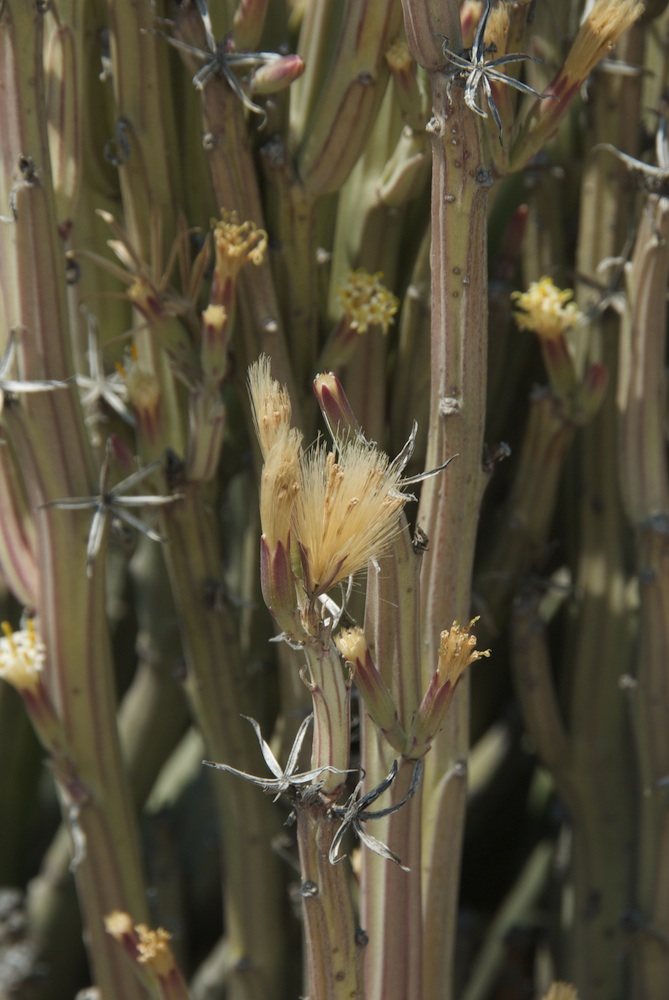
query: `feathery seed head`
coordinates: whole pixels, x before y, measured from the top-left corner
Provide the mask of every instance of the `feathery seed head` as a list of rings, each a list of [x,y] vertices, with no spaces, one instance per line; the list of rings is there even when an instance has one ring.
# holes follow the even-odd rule
[[[254,425],[264,460],[266,459],[272,447],[290,426],[292,409],[290,398],[286,389],[271,377],[269,357],[263,355],[249,368],[248,386],[252,407]]]
[[[370,559],[379,555],[400,528],[398,516],[409,497],[401,492],[401,476],[386,455],[363,441],[353,439],[341,444],[337,458],[320,443],[303,456],[301,486],[295,505],[294,515],[295,535],[302,561],[306,594],[313,599],[362,569]]]
[[[579,86],[599,62],[609,54],[618,39],[643,13],[644,5],[638,0],[596,0],[589,13],[581,25],[560,75],[573,84],[574,79]]]

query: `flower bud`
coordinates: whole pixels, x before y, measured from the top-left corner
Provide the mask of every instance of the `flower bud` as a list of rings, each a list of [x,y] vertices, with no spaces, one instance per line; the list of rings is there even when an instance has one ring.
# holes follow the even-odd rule
[[[250,83],[250,90],[255,95],[268,95],[285,89],[303,74],[306,65],[299,55],[288,55],[286,56],[278,56],[274,59],[264,63],[253,73]]]
[[[347,663],[351,665],[354,675],[354,680],[364,701],[366,709],[375,724],[398,753],[403,753],[407,745],[407,737],[398,720],[397,708],[391,693],[373,661],[363,631],[359,626],[341,631],[335,641],[338,650]]]

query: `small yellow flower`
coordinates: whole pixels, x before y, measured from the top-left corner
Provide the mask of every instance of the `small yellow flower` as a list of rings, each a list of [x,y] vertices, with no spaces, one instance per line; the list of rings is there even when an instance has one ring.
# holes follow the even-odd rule
[[[470,632],[479,618],[475,616],[464,629],[454,621],[451,629],[442,631],[440,639],[440,644],[438,664],[438,673],[441,682],[448,681],[454,687],[468,665],[481,658],[490,656],[490,650],[476,650],[476,637]]]
[[[135,927],[139,938],[137,946],[137,962],[150,968],[158,978],[163,979],[170,975],[175,967],[175,961],[169,943],[171,936],[164,928],[153,930],[142,924]]]
[[[377,273],[373,275],[362,268],[350,273],[342,283],[337,294],[337,303],[343,310],[350,327],[359,334],[364,334],[371,325],[378,325],[386,335],[399,306],[399,300],[382,283],[382,273]]]
[[[29,618],[26,630],[14,632],[8,622],[2,622],[4,637],[0,639],[0,677],[12,685],[17,691],[35,696],[39,693],[42,683],[42,671],[46,656],[46,649],[36,633],[33,622]]]
[[[212,220],[216,258],[216,266],[234,278],[246,263],[252,263],[257,266],[262,263],[267,247],[268,238],[266,232],[260,229],[251,221],[240,222],[237,212],[221,210],[221,220]]]
[[[540,281],[531,283],[527,292],[514,292],[511,296],[519,308],[513,314],[520,329],[533,331],[543,340],[556,340],[580,321],[581,314],[576,303],[572,302],[573,293],[571,289],[562,290],[556,287],[552,279],[544,276]]]

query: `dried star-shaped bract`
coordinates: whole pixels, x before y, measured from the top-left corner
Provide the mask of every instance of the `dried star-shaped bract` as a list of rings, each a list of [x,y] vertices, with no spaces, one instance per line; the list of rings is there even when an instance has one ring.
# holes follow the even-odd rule
[[[298,760],[306,733],[313,720],[313,713],[304,719],[299,728],[289,755],[285,770],[281,768],[269,745],[262,736],[259,724],[252,718],[244,716],[253,727],[264,759],[274,778],[254,776],[228,765],[205,760],[203,764],[237,776],[260,787],[266,792],[275,794],[275,801],[284,793],[293,794],[303,786],[320,787],[317,780],[323,773],[345,774],[350,773],[330,766],[321,767],[304,772],[297,772]]]
[[[273,52],[234,52],[227,40],[221,44],[217,43],[212,27],[207,0],[195,0],[205,32],[206,48],[201,48],[170,36],[161,31],[156,32],[176,48],[202,62],[202,68],[193,76],[193,85],[201,91],[213,76],[222,76],[246,109],[266,120],[266,114],[263,108],[252,101],[236,74],[250,71],[253,77],[259,69],[261,76],[269,77],[267,92],[271,92],[274,77],[277,82],[273,89],[279,89],[284,81],[286,85],[302,73],[303,63],[296,57],[285,57]],[[269,67],[269,74],[264,72],[264,67]]]
[[[383,858],[393,862],[406,871],[410,870],[401,864],[401,859],[386,845],[365,830],[363,824],[370,820],[380,819],[390,815],[404,806],[415,793],[421,780],[423,769],[422,760],[417,760],[414,765],[414,769],[408,791],[401,801],[385,809],[369,811],[368,807],[373,803],[390,787],[398,772],[398,762],[394,761],[389,773],[377,786],[361,797],[362,781],[357,785],[345,806],[332,806],[331,814],[343,820],[334,837],[329,852],[329,862],[335,864],[346,856],[339,853],[343,839],[349,828],[353,830],[364,845]]]
[[[8,377],[14,365],[16,354],[16,328],[9,331],[6,349],[0,360],[0,413],[3,407],[5,395],[19,395],[29,393],[36,393],[63,388],[68,388],[68,383],[64,381],[52,380],[14,380]]]
[[[161,467],[161,461],[156,461],[142,469],[136,471],[112,488],[108,487],[108,482],[112,453],[111,438],[107,443],[105,458],[101,467],[99,479],[99,493],[93,496],[69,498],[54,500],[41,505],[41,509],[57,508],[73,510],[92,509],[94,513],[88,537],[86,565],[87,575],[91,577],[94,562],[100,550],[108,517],[115,518],[157,542],[165,542],[164,536],[148,526],[128,509],[149,506],[164,506],[182,498],[180,494],[168,496],[153,495],[131,496],[127,494]]]
[[[491,11],[491,0],[486,0],[484,9],[479,22],[471,49],[458,54],[449,49],[445,41],[443,47],[443,54],[452,67],[446,72],[450,78],[463,80],[465,88],[465,102],[468,108],[481,117],[487,118],[488,114],[477,102],[479,89],[482,88],[488,108],[497,127],[501,143],[503,131],[502,120],[493,96],[491,82],[507,85],[521,92],[540,98],[547,98],[556,96],[541,94],[530,86],[508,75],[498,67],[526,60],[540,62],[539,58],[523,53],[509,53],[493,58],[488,58],[494,50],[485,43],[484,38],[488,21]]]
[[[135,419],[126,404],[128,396],[127,386],[121,374],[117,371],[110,374],[105,373],[103,357],[99,347],[97,322],[91,314],[87,314],[88,330],[88,349],[87,353],[89,374],[75,374],[75,381],[81,392],[81,405],[96,418],[95,408],[104,401],[127,423],[134,425]]]

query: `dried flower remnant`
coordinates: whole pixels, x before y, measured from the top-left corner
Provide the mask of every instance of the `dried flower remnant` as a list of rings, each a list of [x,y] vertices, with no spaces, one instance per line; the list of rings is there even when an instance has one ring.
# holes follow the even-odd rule
[[[318,780],[325,773],[344,775],[352,772],[339,770],[331,766],[325,766],[304,772],[298,772],[298,760],[306,734],[313,721],[313,713],[304,719],[299,728],[289,755],[285,769],[281,768],[269,745],[262,736],[259,724],[253,718],[245,717],[253,727],[264,759],[273,777],[269,778],[254,776],[227,765],[205,760],[204,764],[241,778],[260,787],[266,792],[275,795],[275,802],[282,793],[294,798],[298,796],[302,789],[319,790],[323,783]]]
[[[0,411],[1,413],[5,402],[5,396],[19,395],[28,393],[38,393],[63,388],[68,388],[68,383],[56,380],[14,380],[8,377],[13,367],[16,357],[16,328],[9,331],[6,349],[0,359]]]
[[[119,370],[109,374],[105,374],[104,361],[99,344],[97,319],[87,311],[86,316],[88,327],[88,374],[76,373],[75,379],[80,395],[82,407],[88,412],[90,420],[94,422],[103,419],[97,408],[104,402],[129,424],[134,425],[134,417],[127,407],[128,391],[123,377],[124,373]]]
[[[574,292],[570,289],[562,290],[556,287],[552,279],[544,276],[540,281],[531,283],[527,292],[513,292],[512,297],[518,307],[513,316],[520,329],[535,332],[542,340],[551,341],[558,339],[579,323],[582,317],[577,305],[572,301]]]
[[[115,486],[110,488],[108,482],[114,443],[110,437],[107,443],[106,454],[100,470],[98,494],[86,497],[63,498],[42,504],[40,509],[56,508],[74,510],[92,509],[94,513],[88,537],[86,564],[87,575],[92,577],[93,565],[101,548],[108,517],[115,518],[157,542],[165,542],[163,536],[148,526],[127,508],[148,506],[164,506],[182,498],[180,494],[165,496],[154,495],[134,496],[125,495],[160,468],[162,463],[157,461],[133,473]]]
[[[487,58],[496,51],[496,47],[486,43],[485,36],[489,18],[492,10],[491,0],[485,0],[485,6],[477,26],[471,48],[459,54],[448,48],[446,40],[443,45],[443,55],[452,66],[447,72],[448,76],[463,83],[465,90],[465,105],[482,118],[488,118],[488,113],[477,102],[479,89],[483,90],[488,108],[498,130],[500,141],[502,141],[503,123],[493,96],[492,83],[503,84],[524,93],[543,99],[554,95],[540,93],[530,86],[508,75],[501,67],[525,60],[540,61],[530,55],[518,52],[506,54],[492,58]]]
[[[370,326],[379,326],[386,335],[399,307],[399,299],[382,284],[382,273],[372,274],[361,268],[348,274],[340,286],[336,301],[343,311],[347,326],[358,334],[364,334]]]
[[[402,863],[400,858],[385,844],[370,834],[363,825],[370,820],[381,819],[398,811],[413,797],[419,786],[423,771],[423,764],[420,759],[414,762],[413,774],[406,795],[398,802],[386,808],[372,811],[368,807],[372,804],[390,787],[398,773],[398,762],[394,761],[390,771],[386,777],[366,794],[362,795],[362,781],[359,782],[346,804],[342,806],[332,806],[330,812],[342,821],[333,839],[329,852],[329,862],[334,865],[346,855],[340,854],[341,845],[348,830],[353,830],[363,845],[379,856],[396,864],[404,871],[410,871]]]

